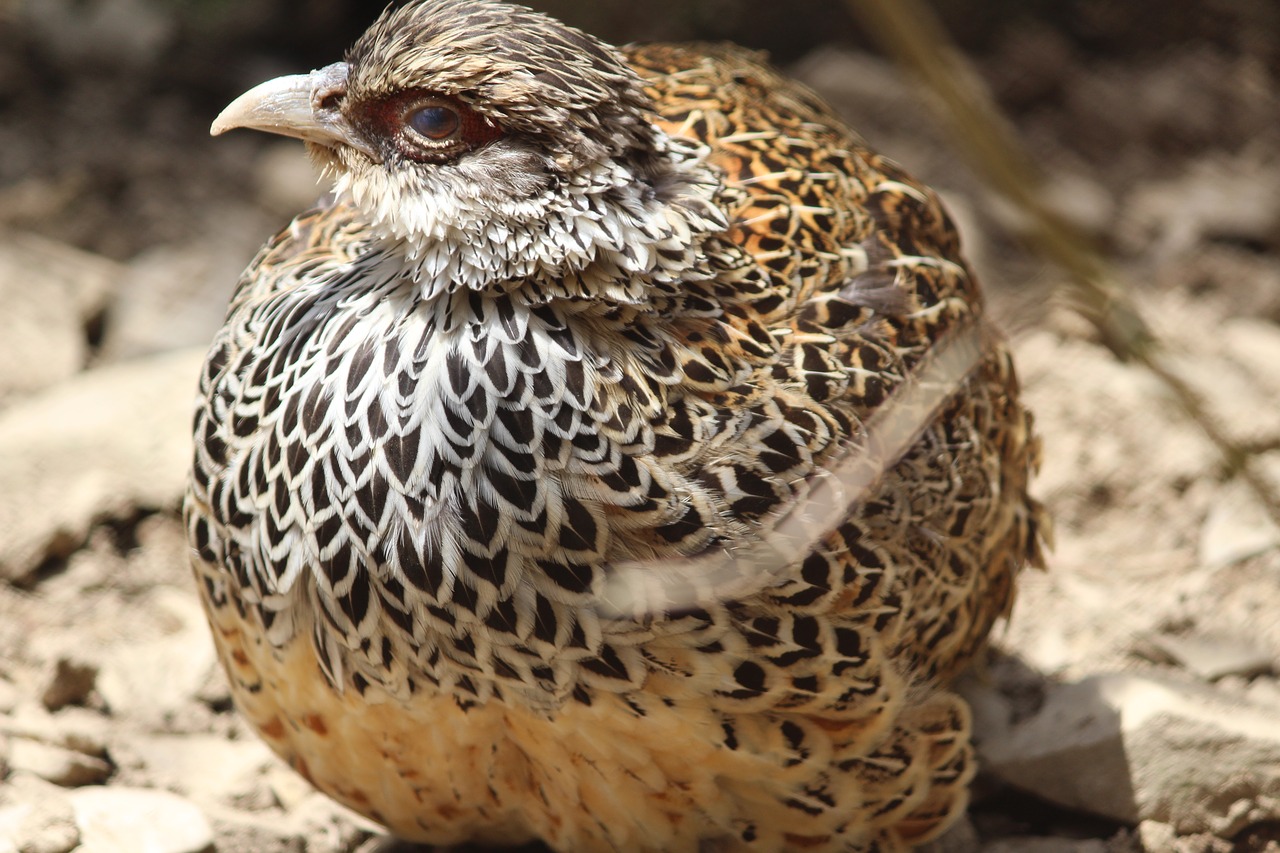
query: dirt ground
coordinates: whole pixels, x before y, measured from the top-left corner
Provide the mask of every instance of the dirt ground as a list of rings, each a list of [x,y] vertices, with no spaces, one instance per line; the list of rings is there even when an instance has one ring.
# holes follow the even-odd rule
[[[146,0],[0,0],[0,521],[0,851],[366,851],[384,843],[374,828],[328,802],[273,759],[234,715],[190,580],[177,513],[189,451],[187,426],[196,370],[237,274],[264,240],[319,193],[298,145],[242,134],[209,141],[205,129],[220,105],[251,82],[333,59],[346,6],[328,2],[330,29],[276,51],[267,6],[222,4],[220,14]],[[1009,335],[1046,450],[1037,490],[1056,517],[1056,545],[1048,572],[1027,574],[1011,621],[996,631],[991,656],[966,679],[983,764],[969,818],[938,845],[948,852],[1280,851],[1280,529],[1242,476],[1240,459],[1224,460],[1145,369],[1117,361],[1072,308],[1064,274],[1023,245],[1026,224],[967,168],[921,92],[887,60],[840,42],[799,53],[794,37],[783,54],[791,70],[826,95],[867,139],[939,189],[957,217],[998,319]],[[1165,357],[1204,399],[1220,431],[1246,447],[1258,479],[1280,493],[1280,16],[1268,1],[1187,4],[1183,17],[1142,18],[1143,5],[1079,1],[966,41],[977,67],[1046,177],[1048,199],[1095,241],[1165,344]]]

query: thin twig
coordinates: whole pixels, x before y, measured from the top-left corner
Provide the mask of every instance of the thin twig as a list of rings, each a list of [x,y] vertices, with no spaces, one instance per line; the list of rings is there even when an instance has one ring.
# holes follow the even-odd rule
[[[846,0],[852,11],[898,60],[917,74],[935,96],[956,143],[971,164],[985,176],[990,186],[1023,213],[1031,225],[1027,237],[1042,254],[1066,270],[1072,283],[1072,305],[1095,327],[1104,345],[1120,360],[1136,362],[1153,374],[1220,453],[1228,473],[1240,475],[1275,520],[1280,524],[1280,496],[1259,471],[1250,449],[1226,435],[1200,395],[1164,358],[1165,348],[1128,295],[1124,283],[1084,234],[1043,203],[1043,179],[972,67],[956,49],[930,9],[919,0]]]

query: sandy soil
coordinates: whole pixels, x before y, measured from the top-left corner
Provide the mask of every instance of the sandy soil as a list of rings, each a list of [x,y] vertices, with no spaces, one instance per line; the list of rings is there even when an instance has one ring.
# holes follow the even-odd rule
[[[315,794],[268,754],[233,714],[192,587],[176,514],[188,452],[187,420],[196,367],[237,273],[264,239],[317,194],[313,178],[295,145],[240,135],[210,143],[203,132],[219,101],[242,84],[289,67],[266,52],[242,57],[215,83],[210,46],[162,75],[153,73],[173,52],[175,26],[142,0],[106,4],[129,22],[114,43],[57,19],[58,2],[31,18],[0,2],[0,459],[0,851],[132,850],[153,835],[159,851],[370,851],[382,843],[374,829]],[[959,220],[998,317],[1009,333],[1047,451],[1038,489],[1058,522],[1051,569],[1026,576],[1012,620],[998,631],[991,656],[967,681],[985,765],[969,818],[941,846],[956,851],[1280,850],[1280,530],[1240,475],[1238,460],[1223,460],[1144,369],[1117,361],[1069,306],[1063,274],[1020,245],[1024,225],[965,168],[917,90],[881,59],[835,46],[812,52],[793,69],[829,97],[872,142],[941,189]],[[1094,9],[1094,27],[1009,26],[976,60],[1045,174],[1054,204],[1096,240],[1167,346],[1167,357],[1205,399],[1221,430],[1254,451],[1249,462],[1272,490],[1280,490],[1280,37],[1253,5],[1237,3],[1204,30],[1130,50],[1112,33],[1137,26]]]

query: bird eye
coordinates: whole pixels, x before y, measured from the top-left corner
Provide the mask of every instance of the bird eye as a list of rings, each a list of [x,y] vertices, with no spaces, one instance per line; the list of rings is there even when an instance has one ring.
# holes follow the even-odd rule
[[[374,137],[393,145],[403,157],[416,162],[438,164],[450,162],[473,150],[503,137],[506,133],[502,127],[470,107],[461,97],[422,89],[406,89],[379,97],[359,101],[353,109],[359,123]]]
[[[421,136],[434,141],[445,141],[452,137],[460,130],[462,123],[461,117],[457,111],[451,107],[439,105],[430,105],[414,111],[407,116],[406,124]]]

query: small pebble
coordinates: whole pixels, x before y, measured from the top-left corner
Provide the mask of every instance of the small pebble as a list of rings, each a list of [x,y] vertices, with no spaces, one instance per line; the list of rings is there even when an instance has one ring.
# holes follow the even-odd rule
[[[1165,823],[1152,820],[1144,820],[1139,823],[1137,830],[1143,850],[1155,851],[1162,850],[1173,850],[1176,837],[1176,833],[1173,827]]]
[[[84,705],[94,688],[98,672],[97,664],[64,656],[58,659],[55,665],[41,696],[42,704],[50,711],[57,711],[69,705]]]

